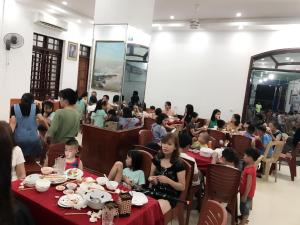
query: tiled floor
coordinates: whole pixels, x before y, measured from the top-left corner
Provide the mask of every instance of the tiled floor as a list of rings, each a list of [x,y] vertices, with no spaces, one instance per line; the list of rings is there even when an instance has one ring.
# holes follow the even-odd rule
[[[278,176],[277,182],[276,184],[273,176],[269,177],[269,182],[265,182],[260,179],[257,179],[257,186],[256,193],[253,204],[253,209],[250,216],[248,225],[300,225],[300,177],[296,178],[294,182],[290,181],[289,170],[287,166],[282,166]],[[197,211],[192,211],[189,225],[197,225],[199,215]],[[298,167],[296,172],[300,175],[300,167]],[[173,221],[172,224],[177,225],[177,221]]]

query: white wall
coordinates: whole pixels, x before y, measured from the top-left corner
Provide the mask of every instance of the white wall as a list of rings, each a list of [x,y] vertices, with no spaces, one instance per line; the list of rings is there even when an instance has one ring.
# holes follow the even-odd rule
[[[299,31],[294,31],[287,30],[283,31],[248,32],[246,31],[240,32],[197,32],[189,31],[160,32],[154,33],[152,37],[152,43],[150,49],[150,58],[146,91],[146,100],[147,105],[154,105],[162,108],[165,101],[170,100],[179,113],[183,113],[185,105],[189,103],[194,105],[195,109],[201,117],[208,118],[214,108],[219,108],[222,112],[222,118],[228,121],[233,113],[242,113],[248,70],[251,56],[263,52],[275,49],[300,47],[300,35]]]
[[[20,48],[11,50],[8,54],[4,49],[2,38],[1,36],[0,44],[1,53],[0,69],[1,73],[0,77],[2,86],[0,92],[0,120],[7,120],[9,115],[9,98],[20,98],[23,93],[31,91],[30,90],[31,60],[32,56],[33,34],[34,32],[58,38],[64,40],[64,47],[61,72],[60,89],[69,87],[75,89],[77,88],[78,65],[78,61],[73,61],[67,60],[66,55],[67,41],[70,41],[83,44],[90,46],[92,45],[93,30],[91,24],[81,24],[83,25],[69,23],[69,28],[67,32],[63,32],[43,27],[34,23],[34,11],[31,10],[15,2],[15,0],[6,1],[4,13],[4,18],[3,33],[13,32],[21,34],[24,38],[24,45]],[[9,65],[4,61],[9,60]]]

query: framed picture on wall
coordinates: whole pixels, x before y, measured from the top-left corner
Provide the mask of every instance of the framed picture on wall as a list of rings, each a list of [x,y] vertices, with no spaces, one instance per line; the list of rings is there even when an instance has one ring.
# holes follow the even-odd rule
[[[73,42],[68,42],[67,57],[70,60],[77,60],[78,52],[78,44]]]

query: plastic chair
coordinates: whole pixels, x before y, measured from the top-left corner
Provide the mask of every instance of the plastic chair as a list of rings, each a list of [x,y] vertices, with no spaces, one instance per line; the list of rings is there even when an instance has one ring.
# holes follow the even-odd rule
[[[174,135],[178,136],[179,134],[183,129],[183,124],[175,124],[171,126],[175,128],[175,129],[174,133],[173,131]]]
[[[145,146],[146,144],[150,143],[153,139],[153,135],[151,130],[146,130],[144,129],[139,131],[139,136],[138,141],[139,145]]]
[[[231,140],[232,148],[236,150],[236,154],[237,153],[239,158],[242,159],[244,156],[245,150],[249,148],[251,148],[251,139],[241,135],[233,135]]]
[[[225,209],[223,208],[221,204],[217,202],[212,200],[208,200],[202,209],[200,213],[198,225],[226,225],[227,223],[227,213]]]
[[[164,216],[164,224],[166,225],[175,218],[177,217],[178,219],[179,225],[184,225],[184,203],[178,202],[175,208],[172,209],[167,212]],[[185,190],[180,193],[179,199],[182,201],[187,201],[188,197],[188,191],[190,190],[190,186],[192,181],[193,175],[192,167],[191,166],[185,159],[181,159],[185,166],[186,170],[186,174],[185,178],[186,178],[185,186]]]
[[[204,206],[208,200],[213,200],[224,203],[228,203],[227,209],[231,213],[232,217],[232,225],[234,225],[236,221],[237,217],[237,197],[239,185],[240,184],[241,172],[237,169],[231,167],[215,164],[208,165],[207,173],[206,177],[207,177],[206,181],[205,194],[203,201]]]
[[[144,146],[138,145],[134,145],[134,149],[137,150],[141,150],[145,151],[149,153],[154,157],[157,153],[158,152],[150,148]]]
[[[47,157],[48,163],[47,163],[50,167],[54,166],[55,160],[57,158],[61,156],[64,156],[65,148],[65,143],[59,143],[57,144],[52,144],[48,145],[47,149]]]
[[[221,146],[220,141],[224,143],[226,139],[226,134],[220,131],[216,130],[208,129],[208,134],[216,140],[216,144],[218,144],[214,147],[218,148],[222,147],[222,144]]]
[[[283,141],[271,141],[267,146],[267,147],[265,151],[264,156],[262,160],[265,164],[264,169],[264,177],[263,175],[264,180],[268,181],[269,175],[271,168],[272,164],[276,165],[275,166],[274,173],[275,171],[275,182],[277,182],[277,163],[279,159],[283,149],[284,143]],[[272,158],[268,158],[269,151],[273,148],[274,147],[273,153],[271,157]]]
[[[300,143],[298,143],[294,150],[291,152],[292,158],[282,157],[279,158],[279,171],[281,167],[281,162],[283,161],[287,162],[289,167],[291,179],[291,181],[294,181],[296,176],[297,176],[297,171],[296,167],[297,167],[296,161],[297,157],[297,152],[299,152],[300,148]]]
[[[145,181],[146,179],[147,181],[150,174],[152,161],[153,157],[149,152],[142,150],[138,150],[142,155],[142,163],[141,168],[144,172],[145,177]]]

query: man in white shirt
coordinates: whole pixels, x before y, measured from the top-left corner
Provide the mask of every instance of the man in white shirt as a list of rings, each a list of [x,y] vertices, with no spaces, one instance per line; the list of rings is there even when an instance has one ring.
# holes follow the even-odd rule
[[[189,160],[193,162],[194,162],[194,174],[192,184],[192,186],[196,186],[200,184],[200,177],[201,173],[198,169],[195,159],[187,154],[187,153],[189,150],[192,143],[192,140],[190,136],[186,134],[180,134],[179,137],[180,155],[181,158]]]

